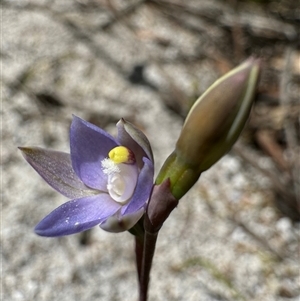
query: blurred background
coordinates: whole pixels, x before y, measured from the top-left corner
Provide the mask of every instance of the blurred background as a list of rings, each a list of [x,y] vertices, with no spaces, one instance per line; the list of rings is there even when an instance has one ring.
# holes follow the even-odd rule
[[[86,233],[60,238],[42,238],[35,235],[33,229],[37,222],[66,200],[47,185],[22,158],[16,146],[38,146],[69,152],[69,127],[74,113],[116,135],[115,124],[122,116],[143,130],[151,142],[156,162],[156,173],[173,149],[185,117],[193,102],[219,77],[252,55],[262,58],[263,68],[257,95],[251,117],[241,137],[230,153],[204,174],[169,217],[160,233],[151,278],[149,300],[225,301],[229,300],[278,301],[299,300],[300,290],[299,239],[300,235],[299,166],[300,58],[299,41],[300,5],[294,0],[263,1],[209,0],[124,1],[84,0],[63,1],[3,0],[2,4],[1,71],[2,104],[1,109],[2,200],[1,227],[2,269],[2,299],[7,301],[30,300],[87,300],[137,301],[137,285],[134,262],[133,239],[129,233],[113,234],[107,233],[97,227]]]

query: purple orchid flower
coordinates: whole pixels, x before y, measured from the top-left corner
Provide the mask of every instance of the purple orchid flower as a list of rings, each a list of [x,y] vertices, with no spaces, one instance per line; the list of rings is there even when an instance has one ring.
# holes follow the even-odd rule
[[[35,231],[38,235],[51,237],[67,235],[84,231],[98,225],[103,229],[110,232],[119,232],[127,230],[134,226],[144,213],[153,185],[154,168],[152,151],[148,140],[144,134],[130,123],[122,119],[117,123],[118,135],[116,139],[100,128],[86,121],[74,116],[70,131],[70,154],[39,148],[20,147],[24,157],[48,184],[65,196],[72,199],[54,210],[35,226]]]

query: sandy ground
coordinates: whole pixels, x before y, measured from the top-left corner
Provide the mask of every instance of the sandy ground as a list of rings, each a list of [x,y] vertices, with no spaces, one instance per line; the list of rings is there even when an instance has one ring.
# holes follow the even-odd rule
[[[66,199],[51,189],[22,158],[16,146],[38,146],[65,151],[69,150],[69,127],[73,113],[104,128],[112,134],[116,133],[115,123],[122,117],[134,123],[144,131],[153,147],[157,171],[173,148],[182,124],[182,118],[166,107],[162,97],[172,97],[167,77],[189,96],[199,95],[220,75],[207,60],[194,63],[186,63],[176,59],[181,55],[192,56],[205,41],[200,35],[197,40],[186,31],[174,27],[146,7],[141,7],[122,22],[111,25],[108,30],[98,30],[113,18],[107,6],[98,10],[88,9],[85,4],[93,5],[93,1],[54,1],[47,9],[45,1],[6,1],[2,9],[2,108],[1,113],[2,189],[1,228],[2,270],[1,274],[2,292],[1,300],[11,301],[32,300],[46,301],[137,300],[137,290],[132,237],[129,233],[111,234],[95,227],[84,245],[82,234],[59,238],[42,238],[34,234],[33,229],[37,222]],[[286,217],[280,216],[270,200],[269,182],[252,168],[244,165],[240,158],[230,153],[202,176],[200,180],[180,202],[160,232],[151,278],[149,301],[167,300],[206,301],[228,300],[277,301],[299,300],[299,240],[300,230],[299,223],[294,224]],[[132,84],[127,77],[137,64],[145,64],[146,83]],[[152,42],[154,38],[160,38],[161,44]],[[118,7],[126,4],[119,0]],[[134,34],[130,25],[136,29]],[[131,5],[137,1],[128,1]]]

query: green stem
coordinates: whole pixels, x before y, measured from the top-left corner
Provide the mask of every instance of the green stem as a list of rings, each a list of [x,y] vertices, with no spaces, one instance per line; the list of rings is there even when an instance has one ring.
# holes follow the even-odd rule
[[[144,246],[141,270],[140,280],[140,284],[139,301],[147,301],[149,283],[150,277],[150,273],[156,244],[158,233],[158,232],[153,233],[146,231],[145,232]]]
[[[143,254],[144,246],[142,241],[137,237],[135,237],[135,246],[136,264],[138,280],[139,288],[140,286],[141,280],[142,266]],[[140,291],[140,288],[139,289]]]
[[[144,218],[142,217],[132,228],[128,230],[135,238],[135,247],[136,263],[137,275],[139,287],[139,292],[141,289],[141,282],[142,266],[144,251],[144,237],[145,239],[144,232],[144,228],[143,224],[144,222]]]
[[[158,233],[162,226],[165,221],[174,208],[178,205],[178,200],[175,199],[170,190],[170,180],[168,179],[159,185],[154,185],[152,193],[148,205],[147,210],[143,218],[144,237],[142,259],[141,270],[139,278],[140,290],[140,296],[139,301],[147,301],[147,297],[150,277],[150,273],[158,235]]]

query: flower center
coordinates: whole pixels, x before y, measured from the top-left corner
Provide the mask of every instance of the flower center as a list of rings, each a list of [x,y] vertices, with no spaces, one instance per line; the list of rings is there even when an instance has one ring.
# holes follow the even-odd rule
[[[135,158],[133,152],[122,146],[120,146],[113,149],[109,152],[109,158],[102,159],[101,163],[104,174],[107,174],[108,178],[107,185],[108,192],[113,200],[123,205],[127,203],[132,196],[136,186],[138,176],[138,172],[137,165],[133,163],[135,163]]]
[[[109,152],[108,156],[114,163],[118,164],[121,163],[125,163],[130,164],[135,163],[135,157],[133,152],[127,148],[123,146],[119,146],[114,148]]]

